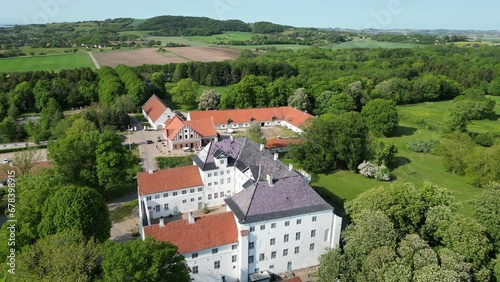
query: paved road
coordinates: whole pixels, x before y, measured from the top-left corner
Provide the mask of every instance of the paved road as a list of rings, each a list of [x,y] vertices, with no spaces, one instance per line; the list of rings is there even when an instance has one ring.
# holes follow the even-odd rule
[[[93,53],[89,51],[89,53],[88,51],[89,56],[93,62],[96,68],[96,69],[100,69],[101,67],[99,63],[95,57],[94,57]]]
[[[135,116],[129,116],[132,127],[135,127],[137,131],[130,134],[130,139],[126,141],[138,144],[141,157],[142,168],[144,172],[150,169],[156,170],[157,168],[154,158],[161,154],[155,146],[157,137],[162,135],[161,131],[144,131],[142,124],[139,122]],[[154,142],[154,144],[147,144],[146,141],[150,140]]]

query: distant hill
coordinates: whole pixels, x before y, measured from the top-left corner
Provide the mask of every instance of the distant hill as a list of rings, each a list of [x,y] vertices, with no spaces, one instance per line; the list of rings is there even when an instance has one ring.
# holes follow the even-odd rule
[[[231,31],[250,32],[252,29],[250,25],[239,20],[228,20],[226,21],[216,20],[204,17],[165,16],[160,16],[146,20],[135,27],[136,30],[147,31],[152,31],[150,35],[165,36],[207,36],[216,34],[220,34],[224,31]]]

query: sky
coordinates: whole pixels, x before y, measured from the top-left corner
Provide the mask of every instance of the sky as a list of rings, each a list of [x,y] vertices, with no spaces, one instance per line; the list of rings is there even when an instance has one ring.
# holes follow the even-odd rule
[[[348,28],[359,29],[368,28],[391,29],[456,29],[479,30],[500,30],[500,1],[496,0],[433,0],[318,0],[185,0],[179,1],[163,0],[44,0],[12,0],[3,2],[0,11],[0,24],[20,24],[98,20],[121,17],[146,18],[162,15],[203,16],[221,20],[238,19],[246,22],[267,21],[299,27],[338,28]]]

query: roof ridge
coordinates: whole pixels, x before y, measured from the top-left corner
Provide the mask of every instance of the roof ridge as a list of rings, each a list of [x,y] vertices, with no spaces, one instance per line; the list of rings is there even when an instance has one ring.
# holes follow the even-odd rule
[[[246,211],[245,212],[244,217],[242,221],[243,224],[245,222],[253,202],[256,192],[258,184],[258,180],[257,182],[255,182],[253,186],[254,186],[254,190],[253,191],[252,196],[248,205],[248,207]]]

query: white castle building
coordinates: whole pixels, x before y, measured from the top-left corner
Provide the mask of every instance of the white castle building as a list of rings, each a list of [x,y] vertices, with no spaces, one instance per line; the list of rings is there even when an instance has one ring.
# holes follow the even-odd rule
[[[211,142],[193,158],[193,166],[139,173],[138,178],[138,186],[142,237],[151,236],[160,241],[169,241],[178,247],[178,252],[185,257],[190,270],[193,281],[225,281],[229,282],[266,281],[261,279],[267,273],[280,274],[318,265],[320,255],[339,244],[342,219],[334,214],[333,208],[316,193],[303,176],[294,170],[292,165],[287,166],[278,159],[278,155],[269,153],[263,146],[245,138],[239,138]],[[226,205],[226,212],[195,218],[190,212],[201,209],[206,206],[210,207]],[[190,213],[189,219],[170,222],[165,222],[162,218],[179,213]]]

